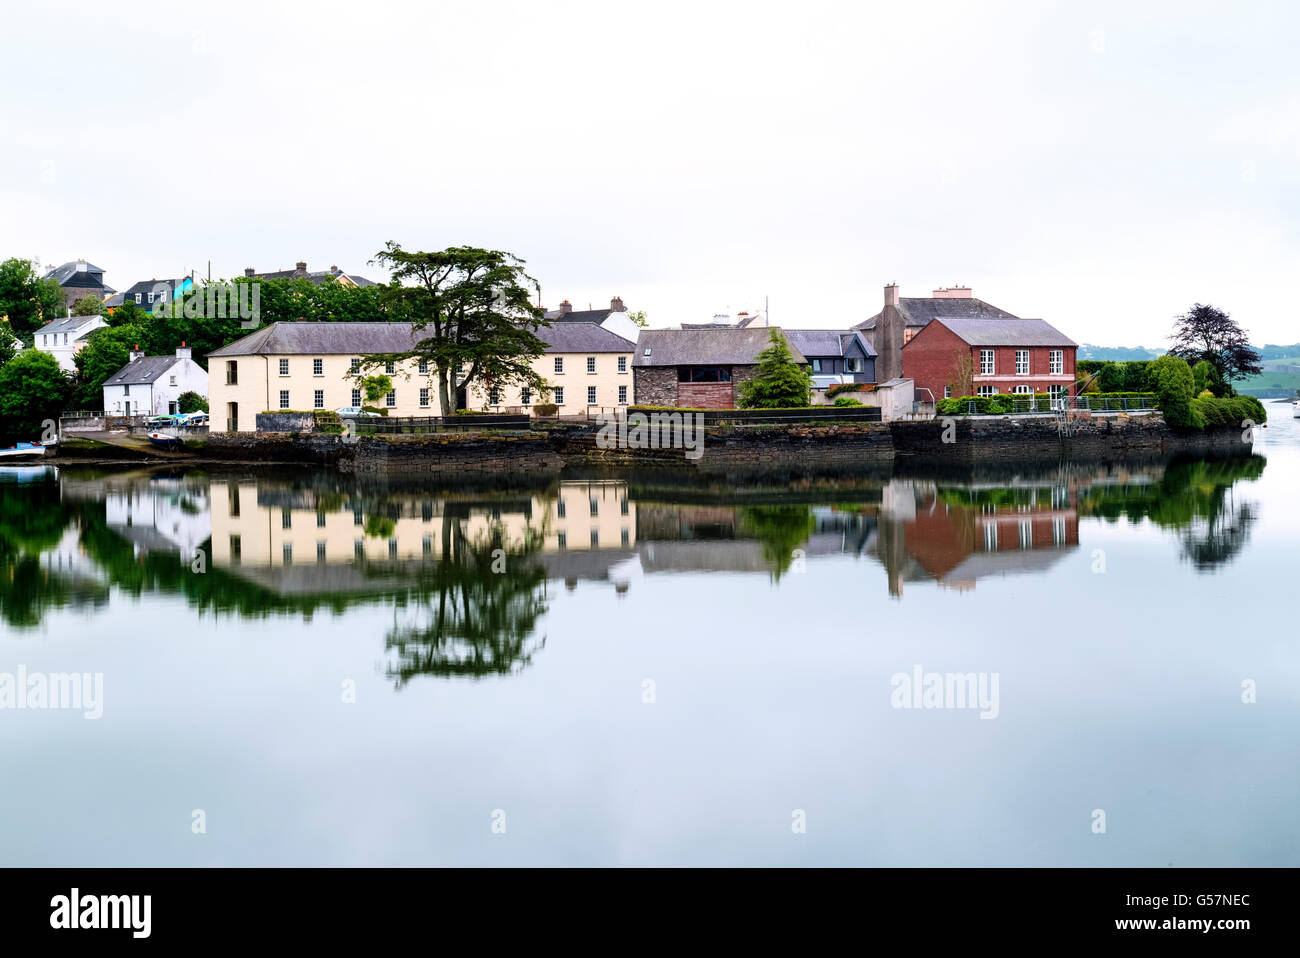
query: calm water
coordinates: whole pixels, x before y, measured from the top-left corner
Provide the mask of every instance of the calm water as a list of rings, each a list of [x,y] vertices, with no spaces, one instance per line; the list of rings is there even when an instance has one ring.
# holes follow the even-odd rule
[[[660,475],[576,476],[500,489],[359,483],[325,473],[0,471],[0,674],[102,673],[102,718],[87,721],[82,710],[0,709],[0,862],[22,865],[543,864],[1300,864],[1300,650],[1294,616],[1300,585],[1300,422],[1270,403],[1271,425],[1247,460],[969,471],[965,473],[679,483]],[[898,708],[898,678],[915,673],[975,673],[996,696],[981,708]]]

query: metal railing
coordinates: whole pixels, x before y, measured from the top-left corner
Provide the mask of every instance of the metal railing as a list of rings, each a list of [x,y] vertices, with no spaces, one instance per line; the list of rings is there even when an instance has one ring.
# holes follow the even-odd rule
[[[1084,395],[1047,398],[1006,394],[996,397],[984,397],[988,399],[1011,400],[1011,413],[997,413],[981,412],[978,400],[967,400],[965,415],[1003,415],[1056,414],[1080,411],[1093,412],[1152,412],[1156,410],[1155,397],[1104,397]]]

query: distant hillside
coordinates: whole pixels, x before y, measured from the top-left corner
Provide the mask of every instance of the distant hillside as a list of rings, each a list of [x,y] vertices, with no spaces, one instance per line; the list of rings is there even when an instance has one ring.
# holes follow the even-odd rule
[[[1079,347],[1077,358],[1081,360],[1108,361],[1135,361],[1153,359],[1162,354],[1160,351],[1147,349],[1143,347],[1113,347],[1084,344]]]

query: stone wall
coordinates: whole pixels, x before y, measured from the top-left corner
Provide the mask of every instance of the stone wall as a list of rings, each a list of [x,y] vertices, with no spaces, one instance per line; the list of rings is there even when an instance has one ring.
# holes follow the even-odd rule
[[[316,420],[314,413],[309,412],[258,412],[255,417],[256,431],[261,432],[284,433],[293,432],[311,432],[315,430]]]
[[[676,367],[633,367],[633,376],[634,382],[633,397],[634,403],[639,405],[668,406],[676,406],[677,372]]]
[[[1251,445],[1243,440],[1242,430],[1236,427],[1187,432],[1170,429],[1159,414],[1138,416],[1110,415],[1070,419],[1064,430],[1055,416],[985,417],[943,417],[926,421],[896,421],[890,424],[897,455],[939,461],[1033,460],[1071,458],[1104,459],[1171,453],[1250,452]],[[945,443],[945,432],[952,441]]]
[[[409,474],[452,474],[460,476],[477,473],[533,473],[559,470],[565,462],[546,436],[525,434],[515,437],[438,434],[429,436],[365,438],[349,444],[354,455],[343,463],[343,469],[360,473]]]

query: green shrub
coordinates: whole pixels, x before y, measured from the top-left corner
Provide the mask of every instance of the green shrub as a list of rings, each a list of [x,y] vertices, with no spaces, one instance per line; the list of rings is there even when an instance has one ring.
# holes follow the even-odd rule
[[[378,414],[385,417],[389,415],[387,407],[362,406],[362,411],[366,413]]]
[[[187,391],[179,395],[177,400],[179,412],[185,414],[197,412],[209,412],[209,407],[208,402],[199,394],[193,391]]]
[[[864,404],[860,400],[846,396],[838,396],[833,400],[833,405],[837,407],[844,407],[863,406]]]
[[[825,390],[826,396],[832,399],[844,393],[865,391],[867,384],[859,383],[838,383],[830,386]]]
[[[558,414],[558,405],[551,403],[541,403],[534,405],[533,409],[536,415],[542,417],[552,417]]]
[[[1148,373],[1158,404],[1169,426],[1180,429],[1202,429],[1205,425],[1204,413],[1194,405],[1194,378],[1191,368],[1185,360],[1171,355],[1166,355],[1150,362]]]

